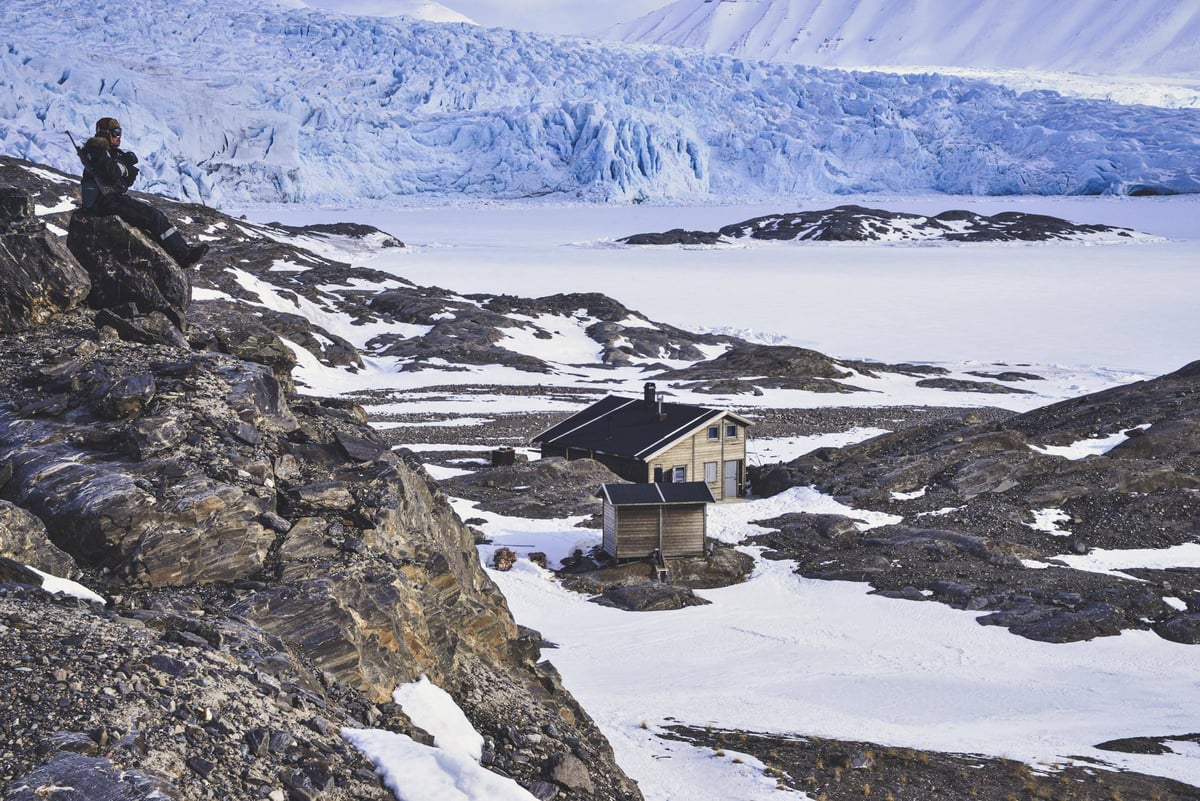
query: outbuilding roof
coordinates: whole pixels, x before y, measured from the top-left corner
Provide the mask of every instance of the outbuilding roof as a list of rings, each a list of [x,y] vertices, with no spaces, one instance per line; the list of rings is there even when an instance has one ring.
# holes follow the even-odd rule
[[[595,494],[615,506],[640,505],[657,505],[715,503],[715,499],[708,485],[704,482],[680,482],[678,483],[614,483],[602,485]]]
[[[726,415],[744,426],[752,425],[750,421],[732,412],[684,404],[664,402],[649,404],[642,398],[626,398],[610,395],[533,438],[532,442],[586,450],[598,453],[627,456],[645,460],[666,449],[681,438]]]

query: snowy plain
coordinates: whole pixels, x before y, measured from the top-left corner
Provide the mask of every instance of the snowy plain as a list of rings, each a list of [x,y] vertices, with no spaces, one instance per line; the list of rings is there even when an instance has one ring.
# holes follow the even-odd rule
[[[654,320],[690,329],[750,334],[766,341],[782,340],[844,359],[1059,365],[1163,374],[1196,359],[1200,317],[1193,311],[1200,282],[1200,197],[1126,198],[887,196],[784,199],[769,204],[696,207],[493,203],[416,208],[278,209],[248,210],[255,218],[287,223],[352,221],[376,225],[407,243],[406,252],[378,256],[370,264],[416,282],[466,292],[491,292],[536,297],[562,292],[603,292]],[[1014,210],[1131,228],[1158,237],[1163,241],[1125,245],[1029,244],[977,244],[958,246],[763,243],[701,247],[627,247],[614,244],[619,236],[678,228],[709,230],[764,214],[826,208],[849,202],[896,211],[932,214],[960,207],[986,214]]]
[[[674,227],[711,228],[758,214],[833,205],[821,199],[756,207],[580,206],[498,203],[380,209],[259,208],[246,210],[252,219],[296,224],[352,220],[376,225],[408,243],[407,249],[359,254],[363,264],[421,284],[473,292],[535,296],[568,291],[603,291],[653,321],[748,334],[763,341],[810,346],[835,357],[932,362],[957,372],[1011,367],[1048,377],[1028,384],[1033,396],[985,396],[917,390],[905,382],[878,381],[866,398],[768,390],[762,398],[685,397],[699,403],[793,407],[841,404],[992,404],[1020,410],[1174,370],[1195,358],[1200,329],[1193,307],[1200,285],[1200,205],[1195,198],[966,198],[864,197],[866,205],[928,214],[959,206],[990,213],[1012,209],[1135,228],[1160,241],[1101,246],[1070,244],[926,246],[771,243],[731,247],[625,247],[613,243],[620,235]],[[868,595],[866,584],[809,581],[792,574],[789,563],[761,560],[746,584],[701,593],[712,605],[670,612],[633,613],[600,607],[562,588],[549,573],[522,559],[511,573],[492,572],[518,619],[559,646],[544,653],[612,742],[619,762],[651,801],[766,801],[779,793],[756,759],[727,750],[722,754],[657,737],[673,723],[825,737],[1018,759],[1046,772],[1081,758],[1200,785],[1200,756],[1184,747],[1157,757],[1098,751],[1095,744],[1120,737],[1182,735],[1200,729],[1200,664],[1192,649],[1141,631],[1067,646],[1033,642],[975,622],[976,613]],[[405,372],[378,360],[352,379],[309,361],[298,376],[317,392],[367,387],[405,389],[377,411],[469,415],[471,422],[512,411],[574,411],[561,400],[480,394],[464,384],[530,384],[531,377],[486,367],[473,373]],[[552,562],[598,543],[598,532],[577,527],[578,518],[544,520],[504,517],[454,499],[460,517],[480,518],[492,544],[480,547],[485,564],[496,546],[547,553]],[[889,516],[846,508],[814,491],[798,488],[776,497],[713,507],[709,532],[732,545],[759,530],[752,522],[790,511],[852,513],[867,526],[887,523]],[[536,383],[575,386],[602,379],[618,394],[637,394],[639,373],[602,374],[578,365],[581,343],[565,333],[555,340],[513,340],[560,367]],[[819,446],[859,441],[881,431],[860,429],[749,443],[753,461],[784,461]],[[1148,553],[1095,552],[1062,564],[1111,572],[1143,564],[1200,565],[1200,548]],[[388,774],[404,771],[413,744],[353,737]],[[472,789],[468,762],[443,767],[463,801],[490,797]],[[1063,447],[1061,458],[1081,458],[1113,444],[1104,437]],[[468,461],[430,471],[439,478],[473,469]],[[462,397],[428,389],[463,381]],[[1053,527],[1055,510],[1030,510]],[[1061,569],[1049,562],[1027,565],[1031,569]]]

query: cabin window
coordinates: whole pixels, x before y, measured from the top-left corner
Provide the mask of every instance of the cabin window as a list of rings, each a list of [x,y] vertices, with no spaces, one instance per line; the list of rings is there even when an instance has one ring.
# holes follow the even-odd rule
[[[735,424],[728,424],[725,428],[725,435],[727,439],[738,439],[738,426]]]
[[[686,466],[677,466],[673,468],[672,475],[672,483],[682,483],[687,481],[687,470]]]
[[[711,484],[717,483],[718,478],[718,462],[705,462],[704,466],[705,482]]]
[[[707,430],[707,440],[718,440],[720,437],[720,430],[719,426],[709,426]]]

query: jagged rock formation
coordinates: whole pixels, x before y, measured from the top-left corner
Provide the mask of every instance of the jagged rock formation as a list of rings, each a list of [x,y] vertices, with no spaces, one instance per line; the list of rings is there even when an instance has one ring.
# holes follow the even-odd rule
[[[76,307],[86,298],[91,286],[87,273],[69,256],[64,245],[35,217],[32,196],[13,187],[0,187],[0,285],[6,288],[0,301],[0,332],[21,331],[42,324],[53,315]]]
[[[1131,230],[1102,225],[1075,223],[1051,216],[1016,212],[1005,212],[990,216],[962,210],[953,210],[930,216],[868,208],[856,205],[843,205],[831,209],[764,216],[725,226],[714,232],[674,229],[667,232],[636,234],[617,240],[628,245],[714,245],[748,239],[842,242],[886,241],[891,242],[988,242],[1065,240],[1088,241],[1121,241],[1147,237]]]
[[[1044,407],[997,423],[971,417],[919,426],[840,449],[821,449],[787,464],[759,468],[751,478],[757,493],[775,494],[789,487],[811,485],[855,507],[903,515],[903,522],[860,532],[849,518],[793,514],[763,523],[777,530],[760,541],[799,563],[798,571],[809,577],[867,581],[882,592],[921,601],[927,595],[956,607],[991,612],[980,623],[1005,626],[1032,639],[1063,642],[1151,627],[1164,638],[1187,643],[1200,642],[1200,570],[1129,568],[1123,576],[1069,569],[1054,557],[1093,550],[1162,549],[1200,539],[1200,361],[1169,375]],[[1046,449],[1124,432],[1127,439],[1106,452],[1071,460]],[[1037,515],[1047,513],[1062,523],[1057,529],[1038,524]]]
[[[191,287],[186,275],[162,249],[151,243],[144,233],[127,225],[115,217],[98,217],[80,211],[71,215],[67,244],[73,256],[87,271],[92,284],[87,303],[94,309],[132,308],[136,314],[147,315],[156,312],[164,314],[181,330],[185,328],[184,313],[191,301]]]
[[[539,655],[538,634],[518,629],[502,596],[481,568],[471,534],[419,466],[398,455],[367,426],[364,412],[353,403],[291,394],[279,327],[312,334],[308,346],[329,363],[354,365],[353,348],[285,316],[240,318],[234,302],[188,303],[187,278],[155,271],[165,257],[117,219],[65,219],[75,256],[21,215],[1,232],[0,272],[42,269],[33,281],[0,284],[0,387],[0,557],[80,580],[109,599],[105,607],[50,598],[20,571],[0,573],[0,624],[6,644],[0,689],[11,702],[0,742],[0,783],[8,797],[88,772],[110,787],[114,797],[161,798],[387,798],[364,759],[339,737],[340,728],[384,727],[422,737],[389,699],[395,685],[426,676],[450,692],[486,739],[484,762],[545,798],[637,799],[640,793],[616,766],[607,742]],[[241,231],[214,246],[213,266],[195,275],[244,296],[235,271],[257,252],[301,252]],[[116,289],[127,290],[131,267],[149,269],[136,299],[97,290],[104,270],[121,270]],[[193,208],[186,225],[240,228],[215,212]],[[331,271],[346,268],[310,255],[306,259]],[[50,290],[37,299],[30,288],[40,279]],[[41,181],[25,197],[54,190]]]

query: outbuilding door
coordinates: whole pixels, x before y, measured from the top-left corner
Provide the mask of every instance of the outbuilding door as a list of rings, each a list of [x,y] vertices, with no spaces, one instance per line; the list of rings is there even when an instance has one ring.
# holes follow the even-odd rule
[[[722,497],[727,498],[737,497],[741,467],[741,460],[728,460],[724,462],[724,476]]]

